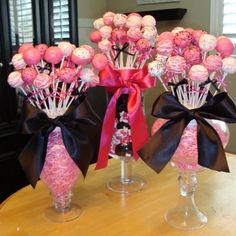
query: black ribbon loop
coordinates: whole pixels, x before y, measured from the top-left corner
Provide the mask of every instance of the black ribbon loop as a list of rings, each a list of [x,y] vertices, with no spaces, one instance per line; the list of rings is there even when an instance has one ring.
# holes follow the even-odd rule
[[[205,85],[209,84],[210,83],[211,83],[218,93],[219,91],[220,93],[220,90],[217,86],[217,80],[211,80],[208,76],[208,79],[204,82],[199,85],[200,89],[203,89]]]
[[[115,51],[117,51],[117,55],[115,56],[114,60],[117,60],[121,52],[123,52],[129,55],[133,56],[136,54],[133,54],[125,50],[129,47],[129,43],[127,42],[125,43],[124,44],[120,49],[118,46],[114,45],[112,45],[112,49]]]
[[[153,136],[149,142],[141,149],[138,152],[141,158],[152,168],[159,173],[170,160],[178,147],[182,135],[185,128],[191,120],[195,119],[197,123],[197,126],[198,163],[202,166],[219,171],[229,172],[229,170],[224,150],[219,136],[215,130],[205,119],[215,119],[224,121],[228,123],[236,123],[236,107],[234,103],[225,92],[219,94],[215,96],[210,97],[208,101],[201,107],[195,109],[189,110],[178,102],[177,98],[168,92],[166,92],[159,96],[153,105],[152,115],[158,118],[169,119]]]
[[[94,157],[93,146],[87,133],[89,126],[95,128],[97,121],[97,117],[90,108],[86,100],[82,99],[80,101],[72,105],[65,114],[54,119],[50,119],[43,111],[41,111],[27,103],[24,105],[24,121],[21,125],[21,130],[23,134],[30,134],[31,138],[19,156],[19,160],[31,185],[35,187],[38,180],[44,164],[46,155],[49,134],[57,127],[61,127],[62,137],[65,147],[73,161],[74,161],[81,171],[85,178],[90,163],[93,157]]]

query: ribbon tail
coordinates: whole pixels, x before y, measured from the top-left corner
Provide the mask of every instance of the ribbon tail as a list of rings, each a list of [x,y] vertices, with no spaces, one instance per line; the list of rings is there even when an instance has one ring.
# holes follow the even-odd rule
[[[138,153],[143,161],[148,165],[155,171],[158,173],[161,172],[161,171],[170,160],[173,155],[178,147],[183,132],[185,128],[188,124],[190,120],[184,119],[180,119],[178,120],[171,120],[166,123],[153,135],[148,144],[144,145],[144,147],[139,150]]]
[[[198,121],[198,132],[197,136],[198,144],[198,162],[201,166],[215,170],[219,171],[228,172],[229,172],[229,168],[227,162],[225,152],[222,143],[218,134],[215,130],[207,121],[199,120]]]
[[[63,141],[67,151],[72,159],[78,167],[82,173],[85,178],[90,163],[93,157],[93,148],[88,137],[82,134],[84,132],[78,132],[74,130],[68,128],[62,127],[62,135]]]
[[[24,148],[22,152],[20,153],[19,157],[19,161],[24,171],[29,182],[32,186],[34,189],[40,176],[41,171],[42,171],[45,160],[47,145],[48,136],[44,137],[39,134],[35,134],[30,140]]]
[[[139,159],[139,156],[137,152],[144,144],[148,142],[148,129],[146,124],[146,120],[140,103],[138,110],[134,113],[129,113],[129,117],[131,130],[132,146],[133,155],[135,160]]]
[[[108,105],[106,113],[104,119],[102,127],[102,131],[100,144],[97,162],[95,169],[99,169],[104,168],[107,166],[108,162],[108,156],[110,151],[110,147],[115,128],[114,127],[115,118],[116,112],[116,108],[117,100],[119,97],[121,93],[121,89],[118,89],[117,91],[112,97]]]

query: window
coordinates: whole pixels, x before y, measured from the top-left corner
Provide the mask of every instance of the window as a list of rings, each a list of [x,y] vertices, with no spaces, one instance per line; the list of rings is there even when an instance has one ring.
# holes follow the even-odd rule
[[[70,37],[69,18],[69,10],[68,1],[66,0],[54,0],[53,3],[53,34],[54,42],[57,43],[60,41],[65,40],[69,41]]]
[[[229,36],[236,45],[236,1],[234,0],[211,0],[211,23],[210,27],[211,29],[211,33],[217,36],[222,35]]]
[[[14,46],[19,45],[25,43],[33,43],[33,24],[32,9],[32,5],[31,0],[19,0],[21,1],[10,0],[9,3],[10,20],[11,28],[11,37],[12,45]]]
[[[76,0],[44,0],[40,1],[26,0],[9,0],[10,28],[11,26],[11,41],[13,48],[14,53],[19,46],[24,43],[46,43],[50,45],[54,45],[63,40],[69,41],[75,44],[78,44],[77,9],[77,4]]]

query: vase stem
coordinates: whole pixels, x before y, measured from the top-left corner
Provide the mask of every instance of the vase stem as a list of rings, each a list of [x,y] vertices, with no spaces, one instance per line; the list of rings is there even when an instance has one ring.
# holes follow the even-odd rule
[[[197,229],[203,227],[207,222],[207,218],[198,208],[195,203],[194,196],[195,191],[198,180],[197,179],[197,173],[192,171],[182,171],[184,172],[180,172],[178,177],[179,189],[180,194],[178,202],[177,207],[172,209],[168,211],[165,217],[166,221],[172,226],[179,229],[183,229],[188,230]]]
[[[126,158],[122,158],[121,161],[121,182],[124,184],[129,184],[132,180],[132,159],[127,157]]]

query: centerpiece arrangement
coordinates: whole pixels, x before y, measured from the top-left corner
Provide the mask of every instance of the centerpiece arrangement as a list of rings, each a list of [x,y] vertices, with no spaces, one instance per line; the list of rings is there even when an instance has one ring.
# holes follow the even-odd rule
[[[194,202],[194,193],[197,182],[197,172],[204,167],[219,171],[229,171],[225,155],[224,148],[227,144],[229,139],[229,132],[225,122],[232,123],[236,122],[236,108],[234,103],[229,97],[227,93],[227,84],[224,80],[228,74],[234,74],[236,71],[236,60],[230,55],[233,53],[234,47],[230,39],[224,36],[216,37],[201,30],[185,29],[177,26],[173,31],[160,34],[157,39],[156,49],[157,51],[156,59],[148,65],[150,75],[156,77],[163,86],[166,91],[157,98],[153,105],[152,115],[158,118],[154,124],[152,130],[153,135],[149,143],[147,144],[138,152],[143,160],[152,168],[157,172],[160,172],[168,162],[179,170],[180,201],[177,207],[169,211],[166,215],[166,219],[168,223],[175,227],[183,229],[195,229],[201,227],[207,223],[207,218],[196,206]]]
[[[19,156],[19,160],[31,185],[35,187],[39,177],[50,190],[53,200],[53,207],[48,208],[46,212],[46,216],[53,221],[62,222],[71,220],[79,216],[81,212],[80,207],[75,204],[71,204],[72,188],[81,172],[85,176],[92,158],[98,154],[93,152],[92,137],[92,132],[96,129],[96,125],[99,121],[99,117],[94,113],[86,99],[86,91],[89,87],[96,86],[100,80],[94,71],[98,69],[96,66],[98,61],[99,53],[95,57],[93,49],[87,45],[82,45],[77,48],[69,42],[61,42],[56,46],[48,46],[44,44],[34,46],[30,44],[25,44],[20,47],[17,54],[12,57],[12,61],[15,71],[9,74],[8,79],[9,85],[20,91],[25,97],[21,127],[21,132],[32,136]],[[92,61],[94,66],[90,69],[89,65]]]
[[[148,73],[146,64],[147,60],[151,58],[155,52],[155,44],[157,33],[155,19],[149,15],[142,17],[136,13],[132,13],[128,15],[118,13],[108,12],[94,22],[95,31],[90,34],[90,40],[97,45],[98,50],[107,58],[108,62],[107,66],[99,73],[100,80],[99,85],[105,87],[107,92],[111,92],[112,96],[108,105],[103,124],[100,147],[96,169],[107,167],[108,155],[121,160],[121,176],[111,179],[107,184],[108,188],[114,191],[122,193],[131,193],[142,189],[145,182],[140,178],[132,175],[131,163],[133,159],[138,160],[137,150],[148,140],[148,134],[145,117],[142,106],[142,94],[145,90],[154,86],[155,81]]]

